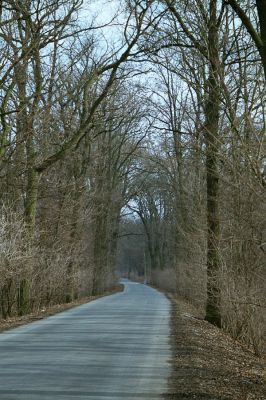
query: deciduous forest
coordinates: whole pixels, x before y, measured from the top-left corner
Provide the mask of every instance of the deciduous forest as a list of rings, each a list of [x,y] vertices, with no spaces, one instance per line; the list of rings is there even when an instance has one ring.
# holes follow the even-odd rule
[[[266,249],[265,156],[266,105],[266,0],[124,0],[118,1],[52,0],[2,0],[0,4],[0,312],[2,320],[15,315],[23,315],[50,305],[70,302],[84,296],[101,294],[113,286],[119,276],[145,281],[172,292],[204,310],[206,319],[248,345],[259,355],[265,350],[266,326],[266,280],[265,257]]]

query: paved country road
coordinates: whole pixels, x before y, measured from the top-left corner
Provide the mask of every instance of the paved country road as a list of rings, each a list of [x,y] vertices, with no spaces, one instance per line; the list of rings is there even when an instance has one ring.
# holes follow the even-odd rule
[[[0,400],[81,400],[90,399],[101,400],[162,399],[161,394],[167,392],[167,380],[170,368],[169,321],[169,302],[165,296],[154,289],[145,285],[124,281],[125,288],[123,292],[99,299],[53,316],[0,334]]]

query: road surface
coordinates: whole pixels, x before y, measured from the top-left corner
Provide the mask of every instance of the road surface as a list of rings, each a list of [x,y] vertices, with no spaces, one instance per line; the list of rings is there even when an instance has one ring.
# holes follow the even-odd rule
[[[126,282],[124,292],[105,297],[53,316],[0,334],[0,400],[83,400],[88,399],[101,400],[162,399],[161,394],[167,392],[167,380],[170,368],[169,321],[169,302],[165,296],[152,288],[141,284]]]

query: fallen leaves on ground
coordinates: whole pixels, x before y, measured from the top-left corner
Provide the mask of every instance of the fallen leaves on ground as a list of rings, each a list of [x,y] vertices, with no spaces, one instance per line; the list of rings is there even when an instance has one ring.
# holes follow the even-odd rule
[[[182,301],[172,298],[172,330],[171,339],[174,356],[172,363],[172,375],[170,379],[170,393],[166,395],[164,399],[186,400],[266,400],[266,359],[256,357],[252,352],[217,328],[197,316],[196,309]]]

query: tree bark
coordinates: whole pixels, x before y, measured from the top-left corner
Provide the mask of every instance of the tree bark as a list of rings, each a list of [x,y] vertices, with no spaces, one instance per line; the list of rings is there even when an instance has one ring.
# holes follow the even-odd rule
[[[219,93],[219,58],[218,39],[217,16],[217,0],[210,0],[210,14],[208,39],[209,61],[209,76],[207,84],[207,99],[205,109],[205,131],[206,153],[207,192],[207,291],[206,320],[219,327],[221,326],[220,299],[220,290],[218,281],[219,265],[219,238],[220,232],[219,209],[219,179],[218,164],[219,142],[219,110],[220,106]]]
[[[264,70],[265,80],[266,78],[266,1],[264,0],[256,0],[257,7],[260,25],[260,32],[262,43],[261,50],[260,48],[260,53],[262,60]]]
[[[13,285],[13,279],[11,278],[9,278],[3,286],[1,290],[1,313],[3,318],[6,319],[7,317],[11,317],[12,313],[12,295],[11,293]]]
[[[18,315],[20,316],[25,315],[29,312],[30,298],[29,292],[30,290],[30,286],[29,282],[27,278],[22,278],[19,285],[18,296]]]

